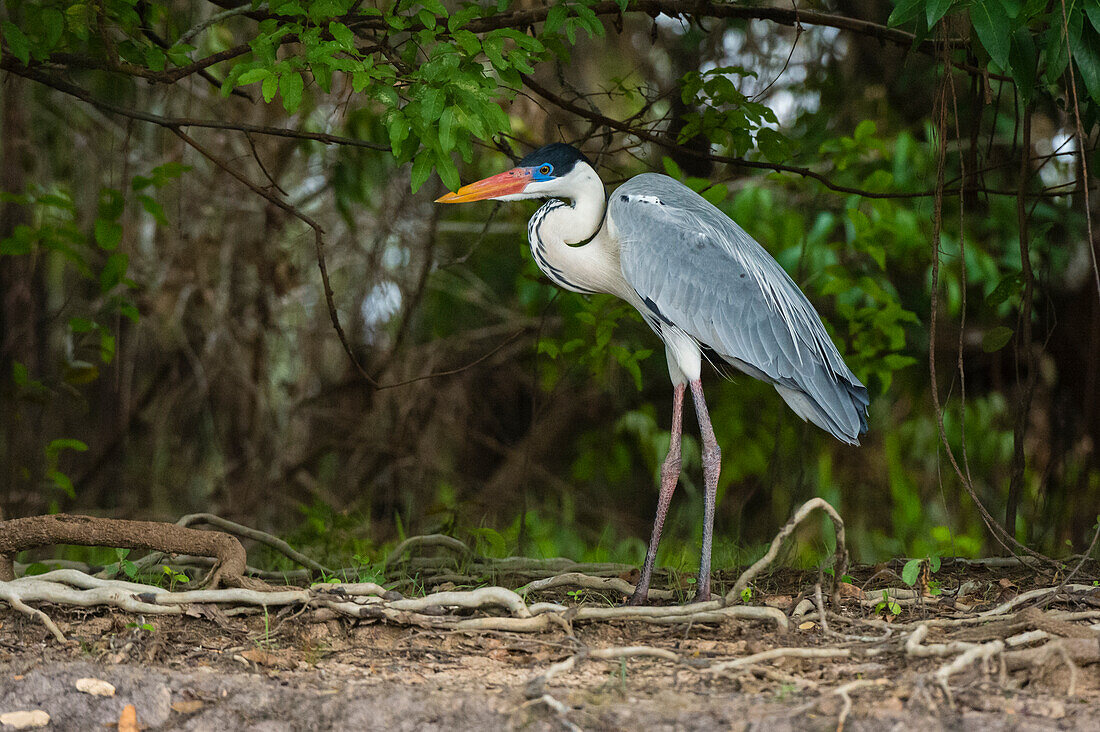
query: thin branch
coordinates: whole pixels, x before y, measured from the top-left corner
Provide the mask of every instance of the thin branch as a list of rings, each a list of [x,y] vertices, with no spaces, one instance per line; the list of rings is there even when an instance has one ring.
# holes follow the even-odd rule
[[[538,95],[564,110],[581,117],[695,159],[728,164],[744,168],[794,174],[817,181],[832,191],[874,199],[906,199],[935,197],[936,190],[905,192],[877,192],[835,183],[828,176],[806,167],[759,161],[701,151],[678,143],[670,138],[607,116],[599,112],[584,108],[547,89],[530,76],[521,75],[524,84]],[[996,195],[1015,195],[1015,191],[988,189],[977,189],[978,192]],[[943,195],[957,195],[961,193],[961,187],[942,191]]]
[[[181,35],[177,41],[178,44],[187,44],[201,33],[211,26],[235,16],[243,14],[254,10],[258,10],[262,11],[267,9],[266,3],[255,9],[251,4],[244,4],[238,7],[229,9],[211,16],[205,20],[197,24]]]
[[[993,536],[1007,552],[1014,554],[1009,544],[1029,555],[1044,562],[1057,565],[1055,561],[1021,544],[999,524],[987,509],[959,464],[947,436],[944,420],[944,411],[938,391],[936,366],[936,337],[939,303],[940,248],[943,217],[944,185],[946,161],[947,109],[947,92],[949,88],[949,73],[945,70],[936,96],[934,117],[936,126],[936,179],[933,216],[931,286],[930,291],[929,366],[931,393],[941,443],[958,478],[977,508],[982,519]]]
[[[98,99],[82,88],[62,80],[45,74],[33,68],[24,66],[6,52],[0,60],[0,68],[77,98],[103,111],[167,128],[180,128],[195,127],[235,131],[319,142],[328,145],[332,144],[386,151],[390,149],[387,145],[332,134],[256,125],[247,123],[160,116],[139,110],[120,106]]]

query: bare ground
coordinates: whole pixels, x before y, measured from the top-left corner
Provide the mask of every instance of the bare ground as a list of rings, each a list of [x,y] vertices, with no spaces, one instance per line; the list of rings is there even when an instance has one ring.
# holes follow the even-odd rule
[[[1061,648],[1024,664],[1008,662],[1009,650],[963,665],[948,678],[949,697],[935,675],[960,654],[925,657],[907,651],[902,630],[920,622],[959,617],[952,603],[929,599],[906,607],[886,625],[881,611],[850,598],[825,634],[816,611],[795,619],[787,633],[770,623],[743,621],[671,626],[621,621],[577,623],[541,633],[465,632],[397,626],[378,620],[327,619],[292,611],[231,617],[209,608],[196,615],[141,617],[106,608],[86,610],[43,606],[72,643],[61,645],[33,619],[0,605],[0,711],[46,710],[55,729],[99,729],[118,724],[124,706],[134,705],[141,728],[174,730],[451,729],[717,729],[815,730],[966,729],[1100,729],[1100,664]],[[962,626],[930,627],[924,646],[953,641],[981,644],[1033,629],[1028,622],[1078,638],[1065,641],[1090,644],[1088,621],[1041,621],[1053,613],[1096,609],[1100,592],[1065,596],[1046,608]],[[945,587],[976,580],[980,586],[972,609],[989,608],[1053,579],[1020,570],[960,567],[937,576]],[[817,575],[783,570],[757,582],[754,600],[788,611]],[[831,658],[780,657],[714,673],[717,662],[782,648],[848,652]],[[674,652],[677,658],[585,658],[602,648],[642,646]],[[75,681],[88,676],[116,686],[114,697],[93,696],[77,690]],[[567,596],[564,589],[547,599],[590,604],[622,599],[593,592]],[[545,678],[547,670],[572,657],[575,665]],[[872,577],[875,568],[853,570],[858,582]]]

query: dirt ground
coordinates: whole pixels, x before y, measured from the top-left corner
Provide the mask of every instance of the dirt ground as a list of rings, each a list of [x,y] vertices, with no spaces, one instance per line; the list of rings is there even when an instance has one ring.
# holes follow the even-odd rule
[[[587,730],[635,729],[832,730],[899,730],[1100,729],[1100,663],[1070,664],[1056,657],[1013,671],[995,660],[970,664],[950,677],[950,700],[935,679],[935,672],[955,657],[913,657],[891,627],[957,614],[951,603],[924,603],[903,607],[891,624],[882,624],[883,611],[852,601],[824,634],[815,611],[783,633],[772,623],[727,620],[722,623],[668,626],[622,621],[579,623],[546,633],[460,632],[396,626],[377,620],[332,619],[318,622],[308,613],[255,614],[230,618],[217,610],[192,616],[140,617],[110,609],[44,608],[72,642],[62,646],[34,619],[0,605],[0,713],[39,709],[49,713],[51,729],[124,729],[118,721],[125,706],[135,706],[139,729],[188,730],[460,729]],[[965,567],[939,577],[945,587],[964,578],[982,583],[978,605],[991,606],[1049,580],[1022,572]],[[531,682],[551,666],[584,650],[640,645],[672,650],[681,662],[655,658],[584,659],[540,685]],[[847,657],[779,659],[723,673],[706,673],[707,662],[741,657],[775,648],[849,649]],[[781,572],[758,583],[756,600],[788,610],[811,576],[795,572]],[[926,644],[967,638],[997,637],[996,626],[931,629]],[[1053,602],[1045,611],[1089,610],[1100,604],[1100,591]],[[115,686],[114,696],[95,696],[76,689],[79,678],[99,678]],[[614,602],[622,598],[562,593],[553,599],[567,603]],[[852,572],[870,578],[874,567]]]

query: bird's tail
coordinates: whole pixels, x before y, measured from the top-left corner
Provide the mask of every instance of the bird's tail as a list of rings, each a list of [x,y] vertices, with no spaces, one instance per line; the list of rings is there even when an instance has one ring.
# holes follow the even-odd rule
[[[859,445],[859,436],[867,432],[867,408],[869,404],[868,390],[857,380],[837,375],[832,379],[815,379],[815,383],[808,389],[801,386],[774,384],[776,390],[795,413],[833,435],[837,439],[852,445]]]

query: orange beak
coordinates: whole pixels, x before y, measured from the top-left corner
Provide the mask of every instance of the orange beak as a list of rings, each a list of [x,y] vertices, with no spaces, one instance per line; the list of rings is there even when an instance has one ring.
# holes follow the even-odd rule
[[[458,191],[447,193],[435,201],[439,203],[460,203],[484,200],[501,196],[521,193],[532,179],[532,169],[518,167],[462,187]]]

